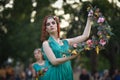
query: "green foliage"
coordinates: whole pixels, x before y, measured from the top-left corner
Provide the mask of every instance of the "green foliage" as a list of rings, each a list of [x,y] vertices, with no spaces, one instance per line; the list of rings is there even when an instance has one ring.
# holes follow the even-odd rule
[[[110,65],[109,60],[104,57],[100,55],[98,58],[98,71],[103,71],[105,69],[110,69]]]
[[[28,61],[30,57],[33,57],[33,50],[36,48],[41,47],[41,43],[42,44],[40,40],[41,33],[41,29],[42,21],[44,17],[45,16],[51,13],[52,14],[53,14],[52,9],[50,5],[50,4],[54,2],[54,0],[49,1],[45,0],[37,0],[37,7],[33,7],[32,5],[32,1],[30,0],[15,0],[13,7],[14,8],[7,8],[1,13],[2,17],[2,21],[1,26],[5,26],[7,30],[7,33],[1,32],[0,33],[0,58],[1,58],[0,62],[2,63],[6,61],[8,57],[10,57],[14,59],[16,62],[17,60],[24,61]],[[30,22],[31,16],[31,14],[33,10],[36,10],[37,13],[35,17],[35,22],[33,23]],[[7,4],[4,0],[2,5]],[[0,26],[0,31],[2,31],[1,28]]]

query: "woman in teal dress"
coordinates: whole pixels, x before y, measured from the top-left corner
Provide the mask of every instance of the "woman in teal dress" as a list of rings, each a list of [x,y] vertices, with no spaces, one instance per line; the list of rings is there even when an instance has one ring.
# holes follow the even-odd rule
[[[35,78],[35,80],[45,80],[45,74],[48,69],[49,66],[48,67],[49,63],[48,65],[48,61],[44,60],[43,57],[43,56],[41,52],[41,49],[37,48],[39,49],[35,49],[34,54],[34,56],[36,60],[36,62],[32,64],[32,68],[34,68],[32,70],[33,78]]]
[[[83,34],[74,38],[72,38],[60,40],[59,33],[60,35],[60,26],[58,18],[55,16],[48,16],[46,17],[45,18],[43,22],[42,30],[42,34],[41,39],[43,41],[42,48],[43,54],[45,59],[48,61],[49,65],[50,66],[45,74],[45,78],[47,78],[44,80],[73,80],[73,73],[70,60],[71,60],[77,57],[79,55],[72,55],[68,52],[69,48],[69,46],[83,41],[87,39],[89,36],[91,28],[91,19],[92,18],[88,17],[86,26],[84,31]],[[49,37],[47,40],[46,38],[49,36]]]

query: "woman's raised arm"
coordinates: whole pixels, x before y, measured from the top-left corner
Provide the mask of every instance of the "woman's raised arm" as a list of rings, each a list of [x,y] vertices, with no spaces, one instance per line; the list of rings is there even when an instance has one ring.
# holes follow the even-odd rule
[[[82,35],[78,36],[73,38],[67,39],[70,45],[72,45],[72,44],[81,42],[85,40],[89,37],[91,28],[92,21],[90,16],[89,18],[88,16],[86,26]]]

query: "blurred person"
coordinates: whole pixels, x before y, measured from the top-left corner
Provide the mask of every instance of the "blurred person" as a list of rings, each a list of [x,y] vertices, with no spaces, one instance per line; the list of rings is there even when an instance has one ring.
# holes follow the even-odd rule
[[[20,62],[17,62],[14,68],[15,74],[15,80],[20,80],[20,72],[22,71],[20,67],[21,66]]]
[[[112,80],[109,74],[109,70],[105,69],[107,70],[104,70],[103,75],[100,80]]]
[[[20,80],[26,80],[26,75],[24,70],[23,69],[20,73]]]
[[[32,64],[29,64],[28,68],[26,68],[26,80],[32,80]]]
[[[98,71],[97,71],[93,74],[92,79],[93,80],[100,80],[100,75]]]
[[[80,75],[79,76],[79,80],[90,80],[90,75],[89,75],[87,70],[84,68],[83,68]]]
[[[4,66],[1,66],[0,69],[0,80],[6,80],[6,71]]]
[[[7,64],[5,69],[6,71],[6,79],[9,80],[14,80],[15,78],[15,73],[14,68],[10,65],[12,64]]]
[[[34,56],[36,60],[37,61],[32,64],[33,69],[32,70],[32,74],[34,79],[42,80],[46,80],[44,79],[46,74],[45,74],[49,66],[48,67],[48,62],[43,59],[43,56],[40,48],[36,49],[34,51]]]
[[[120,70],[116,69],[114,75],[113,80],[120,80]]]

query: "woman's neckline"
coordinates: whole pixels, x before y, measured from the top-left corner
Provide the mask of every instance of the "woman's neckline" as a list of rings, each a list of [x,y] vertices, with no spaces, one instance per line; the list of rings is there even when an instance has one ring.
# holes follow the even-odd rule
[[[41,66],[45,65],[45,61],[40,62],[42,63],[38,62],[36,63]]]
[[[63,46],[64,45],[63,41],[59,39],[59,43],[54,37],[50,36],[58,45]]]

